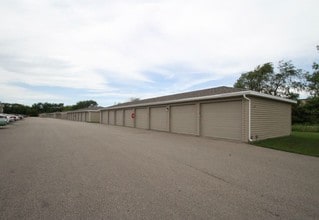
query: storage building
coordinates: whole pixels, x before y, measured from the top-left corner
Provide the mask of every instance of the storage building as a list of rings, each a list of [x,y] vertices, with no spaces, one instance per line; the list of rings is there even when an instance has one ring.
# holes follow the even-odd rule
[[[65,119],[76,121],[88,122],[99,123],[100,121],[100,111],[101,107],[92,107],[85,109],[81,109],[73,111],[70,111],[66,113]]]
[[[214,88],[159,97],[124,103],[101,109],[100,112],[100,122],[104,124],[130,127],[184,134],[215,138],[219,138],[246,142],[282,136],[288,136],[291,132],[291,105],[297,102],[291,100],[278,97],[257,92],[229,87]]]

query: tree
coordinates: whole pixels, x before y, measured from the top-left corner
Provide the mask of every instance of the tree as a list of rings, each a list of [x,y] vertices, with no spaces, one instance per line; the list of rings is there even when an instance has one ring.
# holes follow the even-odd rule
[[[129,97],[129,102],[133,102],[140,101],[140,98],[135,97],[131,97],[130,99]]]
[[[8,103],[4,103],[4,105],[3,112],[9,114],[18,114],[29,115],[31,111],[31,108],[28,106],[23,105],[15,103],[13,104]]]
[[[48,102],[43,103],[39,102],[40,103],[34,103],[31,108],[32,109],[39,114],[42,113],[46,113],[59,112],[63,111],[64,104],[62,103],[56,104],[58,103],[46,103]]]
[[[86,108],[90,107],[94,107],[98,106],[97,102],[93,100],[87,100],[85,101],[80,101],[76,103],[77,104],[73,106],[72,109],[74,110]]]
[[[310,93],[313,97],[319,97],[319,64],[317,63],[313,63],[312,68],[313,68],[313,72],[312,74],[308,74],[306,75],[307,83],[307,88]]]
[[[265,64],[257,66],[254,70],[246,73],[243,73],[234,85],[235,88],[243,88],[259,92],[262,92],[267,93],[268,87],[267,83],[269,82],[270,78],[273,73],[273,67],[271,63],[265,63]]]
[[[297,92],[304,88],[304,83],[303,81],[305,74],[301,69],[297,69],[290,61],[280,61],[277,68],[279,70],[275,73],[272,63],[266,63],[262,65],[256,66],[255,70],[245,73],[243,73],[233,86],[237,88],[242,88],[273,95],[278,96],[295,99],[299,96]]]

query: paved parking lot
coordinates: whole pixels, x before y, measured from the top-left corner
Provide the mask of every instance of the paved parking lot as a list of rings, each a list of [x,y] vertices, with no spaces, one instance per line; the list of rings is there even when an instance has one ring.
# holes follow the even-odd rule
[[[319,219],[319,158],[300,155],[256,147],[245,144],[151,131],[53,119],[27,118],[0,130],[0,219],[262,219]]]

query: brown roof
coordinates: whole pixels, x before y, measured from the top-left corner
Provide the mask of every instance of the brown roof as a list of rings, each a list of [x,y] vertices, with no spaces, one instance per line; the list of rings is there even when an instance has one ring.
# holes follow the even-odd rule
[[[144,104],[149,103],[167,101],[183,99],[188,98],[192,98],[206,96],[222,94],[227,93],[239,92],[248,90],[244,89],[230,87],[222,86],[220,87],[212,88],[200,90],[189,92],[181,93],[170,95],[152,98],[135,101],[130,102],[122,103],[108,107],[108,108],[125,106],[130,105]]]

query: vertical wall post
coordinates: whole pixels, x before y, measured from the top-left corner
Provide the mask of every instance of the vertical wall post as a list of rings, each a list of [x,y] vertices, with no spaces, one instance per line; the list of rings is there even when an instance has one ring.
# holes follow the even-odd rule
[[[151,128],[151,114],[150,107],[147,107],[148,123],[148,130],[152,129]]]
[[[169,104],[166,108],[167,110],[167,121],[168,125],[167,123],[168,129],[167,127],[168,132],[171,132],[171,109]]]
[[[135,116],[133,119],[133,127],[136,128],[136,108],[133,108],[133,112]]]
[[[197,126],[197,130],[196,128],[197,132],[197,135],[200,136],[201,136],[201,105],[200,103],[196,103],[196,114]]]

